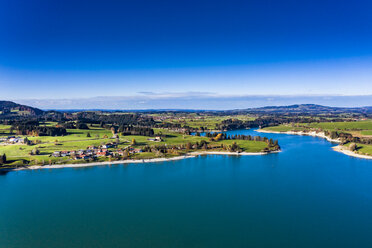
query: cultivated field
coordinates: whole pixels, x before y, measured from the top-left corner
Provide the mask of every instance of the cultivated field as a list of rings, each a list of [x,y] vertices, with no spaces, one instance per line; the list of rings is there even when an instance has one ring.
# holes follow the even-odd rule
[[[372,135],[372,121],[368,120],[368,121],[343,122],[331,122],[309,123],[300,123],[284,125],[269,127],[264,128],[264,130],[268,130],[281,132],[292,131],[303,131],[311,129],[318,129],[330,131],[355,131],[360,134],[365,135]]]
[[[301,126],[313,128],[320,128],[324,130],[328,130],[335,131],[339,130],[346,131],[359,130],[357,131],[364,130],[372,130],[372,121],[356,121],[354,122],[328,122],[314,123],[300,124]]]

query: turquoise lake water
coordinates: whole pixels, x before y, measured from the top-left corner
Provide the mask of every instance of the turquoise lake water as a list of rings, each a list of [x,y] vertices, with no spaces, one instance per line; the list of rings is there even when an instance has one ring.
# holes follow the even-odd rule
[[[279,153],[262,156],[238,156],[213,155],[169,162],[119,165],[78,168],[31,170],[12,172],[0,176],[0,247],[40,248],[79,247],[284,247],[372,247],[372,161],[350,157],[332,150],[332,144],[321,138],[279,134],[259,134],[278,139],[283,151]],[[236,130],[228,133],[260,135],[252,130]]]

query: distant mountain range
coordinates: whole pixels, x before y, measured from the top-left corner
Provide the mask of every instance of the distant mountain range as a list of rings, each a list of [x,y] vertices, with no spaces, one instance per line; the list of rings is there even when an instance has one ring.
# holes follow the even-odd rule
[[[252,108],[231,110],[220,111],[206,110],[183,110],[171,109],[167,110],[163,109],[155,110],[157,109],[147,110],[103,110],[97,109],[94,111],[103,111],[110,112],[114,111],[123,112],[166,112],[170,111],[175,112],[209,112],[238,113],[269,114],[269,113],[273,114],[277,113],[278,114],[305,114],[303,113],[310,114],[328,114],[353,113],[368,114],[372,114],[372,107],[355,107],[351,108],[347,107],[332,107],[313,104],[295,104],[297,105],[279,106],[269,106],[256,108]],[[36,108],[25,105],[18,104],[10,101],[0,101],[0,116],[38,116],[47,114],[58,113],[57,111],[46,111]],[[74,111],[72,110],[63,110],[58,112],[69,112]],[[83,110],[75,110],[76,111],[85,111]]]
[[[306,113],[310,114],[331,113],[335,114],[342,113],[372,113],[372,107],[356,107],[352,108],[346,107],[332,107],[313,104],[296,104],[298,105],[280,106],[271,106],[256,108],[250,108],[243,110],[233,110],[238,112],[245,111],[251,113],[281,113],[279,114],[290,113],[292,114],[297,113]]]

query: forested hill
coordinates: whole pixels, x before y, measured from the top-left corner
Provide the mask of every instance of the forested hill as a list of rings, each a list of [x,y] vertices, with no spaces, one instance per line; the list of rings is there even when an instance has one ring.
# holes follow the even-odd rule
[[[321,113],[328,114],[355,113],[366,114],[372,114],[372,107],[356,107],[352,108],[342,107],[332,107],[313,104],[295,104],[297,105],[281,106],[270,106],[258,108],[253,108],[237,110],[232,110],[232,112],[245,113],[252,113],[263,114],[267,113],[285,114],[287,113],[292,114],[323,114]],[[226,111],[229,112],[231,111]]]
[[[43,115],[44,111],[37,108],[32,107],[15,103],[11,101],[0,101],[0,116],[36,116]]]

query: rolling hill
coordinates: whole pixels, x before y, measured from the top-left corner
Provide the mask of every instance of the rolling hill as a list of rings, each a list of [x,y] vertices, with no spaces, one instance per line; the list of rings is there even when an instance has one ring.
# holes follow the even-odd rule
[[[43,115],[44,111],[37,108],[32,107],[15,103],[11,101],[0,101],[0,116],[4,117],[13,116],[36,116]]]

